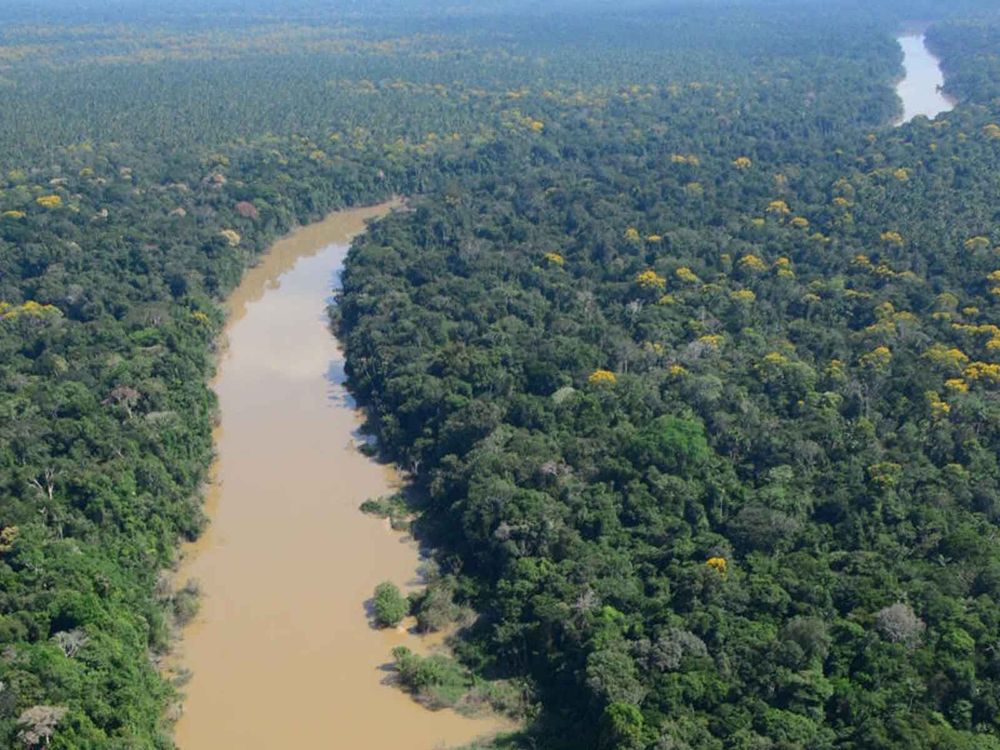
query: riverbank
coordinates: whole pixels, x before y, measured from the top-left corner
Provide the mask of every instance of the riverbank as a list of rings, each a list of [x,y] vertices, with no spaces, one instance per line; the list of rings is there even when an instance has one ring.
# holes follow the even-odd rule
[[[907,123],[917,116],[922,115],[932,119],[942,113],[952,110],[956,103],[953,98],[943,93],[944,77],[939,60],[928,48],[923,30],[915,32],[906,30],[897,39],[904,53],[904,74],[896,85],[896,92],[902,103],[902,114],[894,124],[898,126]]]
[[[177,580],[198,579],[204,596],[201,611],[185,632],[176,661],[192,671],[183,713],[176,725],[176,741],[182,750],[229,747],[270,748],[287,746],[380,748],[453,746],[504,727],[499,720],[472,720],[450,711],[430,713],[401,691],[385,686],[392,648],[404,645],[418,651],[426,647],[406,630],[375,631],[370,625],[363,606],[377,582],[390,579],[405,590],[416,586],[417,546],[357,509],[364,499],[391,492],[400,485],[399,475],[359,453],[353,445],[362,417],[343,385],[342,354],[327,325],[326,307],[350,240],[371,220],[401,205],[392,203],[338,212],[277,242],[246,275],[227,303],[226,341],[213,387],[219,397],[220,423],[215,436],[218,457],[205,507],[212,524],[200,540],[186,548]]]

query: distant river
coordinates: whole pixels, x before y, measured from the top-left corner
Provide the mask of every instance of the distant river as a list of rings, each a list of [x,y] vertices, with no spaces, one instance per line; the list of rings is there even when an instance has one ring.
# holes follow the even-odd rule
[[[181,750],[423,750],[464,743],[501,727],[500,721],[467,719],[451,711],[427,711],[401,691],[383,684],[392,647],[404,644],[419,652],[427,644],[404,630],[374,630],[368,623],[364,603],[378,582],[389,578],[405,590],[412,587],[419,559],[416,547],[389,529],[387,523],[359,512],[362,500],[394,491],[400,477],[351,447],[362,417],[343,385],[342,353],[328,326],[326,306],[352,236],[363,230],[365,220],[386,214],[393,204],[336,213],[277,242],[228,299],[227,344],[214,385],[222,417],[215,439],[218,458],[206,506],[211,523],[204,537],[187,549],[180,576],[199,579],[204,599],[200,614],[184,634],[177,661],[193,672],[175,739]]]
[[[936,115],[951,110],[955,104],[939,90],[945,83],[939,60],[927,49],[924,35],[906,35],[896,38],[903,50],[905,77],[897,86],[896,91],[903,103],[904,111],[902,118],[897,124],[907,123],[919,114],[933,119]]]

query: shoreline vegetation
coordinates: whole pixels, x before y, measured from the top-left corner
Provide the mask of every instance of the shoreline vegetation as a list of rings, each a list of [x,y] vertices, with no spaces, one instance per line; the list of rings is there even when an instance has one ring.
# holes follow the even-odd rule
[[[753,0],[708,8],[669,0],[664,8],[573,6],[409,9],[396,0],[331,11],[310,0],[271,0],[232,12],[183,1],[166,11],[128,3],[112,23],[47,0],[0,39],[0,493],[0,744],[21,750],[170,750],[183,671],[172,686],[156,671],[183,620],[198,619],[198,585],[171,586],[162,574],[203,531],[218,400],[210,387],[228,295],[277,238],[342,206],[417,195],[351,245],[331,322],[345,349],[347,379],[378,441],[359,449],[406,469],[412,484],[402,497],[374,490],[364,508],[432,549],[424,588],[409,594],[396,578],[376,594],[389,669],[421,704],[471,710],[489,703],[525,722],[485,747],[560,750],[994,750],[1000,747],[1000,552],[992,542],[1000,516],[1000,244],[994,202],[1000,163],[1000,26],[982,0],[884,0],[838,6]],[[926,44],[940,60],[954,111],[890,128],[899,55],[891,33],[912,16],[932,18]],[[274,489],[264,537],[247,558],[256,597],[292,594],[302,580],[268,568],[292,492]],[[328,685],[293,710],[254,710],[288,739],[331,715]],[[448,634],[449,654],[399,647],[397,627]],[[362,738],[379,716],[351,710],[338,732]],[[233,684],[268,696],[293,679]],[[230,659],[235,666],[261,656],[262,638]],[[342,560],[309,573],[360,572]],[[348,614],[365,626],[361,600]]]
[[[420,636],[433,636],[428,653],[415,653],[405,645],[392,649],[393,683],[412,696],[413,700],[431,710],[452,709],[466,716],[481,716],[493,713],[521,725],[537,716],[538,707],[529,682],[513,679],[486,679],[476,674],[455,657],[454,646],[460,642],[462,631],[474,625],[479,616],[470,608],[456,603],[455,598],[458,581],[454,576],[445,575],[433,557],[425,557],[417,572],[420,587],[404,596],[397,586],[390,581],[382,581],[374,589],[370,607],[372,626],[379,628],[404,628]],[[394,494],[367,500],[360,507],[359,511],[387,521],[394,532],[413,535],[413,522],[420,516],[417,506],[405,489]],[[513,733],[514,724],[499,735]]]
[[[199,533],[182,547],[170,567],[162,569],[157,577],[156,596],[165,606],[170,618],[169,648],[155,659],[155,664],[169,683],[180,692],[191,679],[194,671],[183,660],[184,631],[197,617],[205,594],[198,579],[186,576],[184,570],[199,553],[199,547],[211,522],[211,496],[219,491],[218,468],[218,443],[221,432],[221,416],[217,403],[212,416],[212,459],[207,472],[207,478],[196,494],[204,513]],[[207,384],[214,394],[218,384],[223,363],[229,353],[229,329],[245,315],[247,301],[240,292],[240,287],[255,282],[247,276],[262,269],[262,264],[275,262],[276,249],[294,239],[299,232],[315,230],[346,211],[382,210],[393,211],[403,207],[402,198],[393,194],[384,200],[334,209],[314,221],[293,224],[276,237],[248,262],[238,285],[220,303],[224,313],[216,338],[210,346],[211,361]],[[182,691],[166,713],[173,720],[178,720],[183,713],[184,700]],[[286,270],[300,258],[294,253],[276,260],[278,268]]]
[[[213,387],[218,396],[222,420],[216,432],[218,492],[209,497],[210,532],[192,548],[183,570],[201,574],[207,596],[203,616],[183,640],[181,663],[194,669],[184,713],[176,728],[177,743],[190,748],[226,745],[244,731],[224,718],[232,704],[258,715],[245,721],[263,745],[291,732],[268,718],[266,707],[280,714],[318,700],[334,701],[355,715],[377,710],[390,729],[368,729],[364,735],[378,742],[395,742],[404,733],[413,740],[428,743],[446,738],[454,743],[507,726],[497,718],[485,717],[472,723],[458,714],[436,717],[375,680],[393,645],[404,644],[423,650],[416,637],[401,631],[386,640],[368,628],[357,583],[383,573],[408,586],[418,562],[416,550],[385,533],[356,510],[359,496],[395,486],[388,470],[348,447],[360,416],[350,397],[341,391],[336,343],[321,316],[347,239],[361,228],[361,218],[381,215],[390,204],[335,212],[275,243],[227,302],[229,348]],[[395,629],[410,608],[394,583],[387,581],[377,587],[378,597],[365,605],[373,617]],[[265,573],[285,580],[282,590],[263,597],[252,589],[262,549],[270,560]],[[283,498],[284,518],[256,522],[274,501],[275,482],[296,496]],[[269,680],[289,682],[283,696],[267,697],[239,686]],[[253,645],[260,667],[236,665],[230,658],[240,644]],[[295,735],[302,741],[320,741],[333,726],[318,722]],[[273,627],[285,618],[288,606],[295,606],[294,639]],[[327,686],[326,675],[335,665],[343,687]],[[362,727],[338,727],[345,739]],[[244,616],[233,623],[226,613],[239,610]],[[245,458],[265,454],[267,463]],[[284,475],[293,465],[301,476]]]

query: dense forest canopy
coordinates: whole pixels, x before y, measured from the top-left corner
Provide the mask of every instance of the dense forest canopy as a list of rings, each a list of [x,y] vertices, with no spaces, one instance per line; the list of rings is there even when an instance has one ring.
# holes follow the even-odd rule
[[[333,322],[345,344],[349,374],[385,454],[412,473],[417,531],[435,546],[441,575],[414,608],[428,622],[456,601],[481,613],[455,646],[462,670],[527,685],[539,704],[514,746],[676,750],[1000,748],[1000,236],[995,203],[1000,190],[1000,18],[989,2],[764,0],[559,3],[302,2],[77,4],[0,2],[0,198],[0,745],[31,748],[168,748],[178,692],[155,668],[193,604],[168,578],[180,542],[201,532],[200,489],[210,461],[215,400],[208,386],[223,297],[275,237],[334,208],[406,193],[414,209],[383,220],[352,249]],[[952,113],[895,127],[901,54],[893,36],[910,22],[924,22],[958,105]],[[400,656],[404,679],[420,666]]]

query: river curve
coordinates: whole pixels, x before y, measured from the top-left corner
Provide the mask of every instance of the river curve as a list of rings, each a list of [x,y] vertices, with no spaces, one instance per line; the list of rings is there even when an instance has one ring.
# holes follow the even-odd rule
[[[364,499],[390,492],[400,479],[391,469],[371,461],[351,446],[362,418],[342,383],[342,354],[328,327],[325,309],[351,237],[363,230],[365,220],[386,214],[394,204],[337,212],[277,242],[228,300],[227,343],[213,387],[219,398],[221,421],[216,433],[217,460],[205,505],[211,524],[201,539],[186,548],[178,580],[198,579],[204,597],[198,617],[185,631],[176,660],[193,672],[174,737],[181,750],[275,750],[279,748],[375,750],[406,748],[421,750],[462,743],[500,728],[498,720],[465,718],[451,711],[430,712],[385,683],[391,648],[403,644],[419,651],[418,638],[402,630],[371,629],[363,606],[378,581],[391,579],[404,589],[412,587],[419,557],[415,546],[357,508]]]
[[[901,125],[920,115],[933,119],[936,115],[952,110],[955,102],[943,93],[944,79],[939,60],[927,49],[925,36],[921,34],[907,34],[896,38],[904,53],[904,78],[897,84],[896,91],[903,104],[903,114],[896,124]]]

